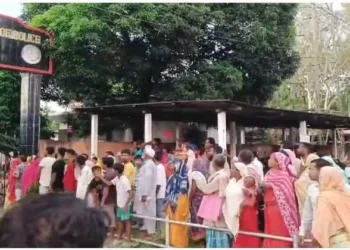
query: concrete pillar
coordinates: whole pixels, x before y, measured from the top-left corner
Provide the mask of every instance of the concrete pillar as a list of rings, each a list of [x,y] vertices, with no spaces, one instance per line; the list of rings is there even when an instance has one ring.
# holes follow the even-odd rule
[[[222,111],[220,111],[217,116],[218,122],[217,120],[218,128],[218,145],[222,147],[223,149],[223,151],[227,151],[227,140],[226,135],[227,137],[226,126],[226,112]]]
[[[41,84],[42,75],[35,74],[29,73],[21,73],[21,92],[20,96],[21,100],[20,107],[20,139],[19,143],[20,149],[20,153],[28,156],[37,155],[39,151],[40,124],[40,106]]]
[[[124,142],[133,142],[133,132],[131,128],[126,128],[124,131]]]
[[[182,124],[178,123],[177,122],[175,132],[176,144],[176,148],[177,150],[180,146],[180,135],[181,125]]]
[[[245,143],[245,132],[244,127],[241,127],[240,130],[240,139],[241,145],[244,145]]]
[[[236,156],[237,156],[237,137],[236,128],[236,124],[235,122],[231,122],[230,125],[230,154],[232,158]]]
[[[302,142],[308,142],[309,144],[310,140],[310,139],[307,132],[307,126],[306,121],[301,121],[299,127],[299,141]]]
[[[334,158],[338,158],[338,154],[337,141],[337,131],[338,130],[334,129],[333,134],[333,145],[334,149],[333,150],[334,154]]]
[[[301,121],[299,127],[299,134],[306,135],[307,135],[307,126],[306,121]]]
[[[144,140],[145,142],[149,142],[152,141],[152,114],[150,113],[145,113],[144,116]]]
[[[99,156],[98,155],[98,115],[94,114],[91,117],[91,155]]]

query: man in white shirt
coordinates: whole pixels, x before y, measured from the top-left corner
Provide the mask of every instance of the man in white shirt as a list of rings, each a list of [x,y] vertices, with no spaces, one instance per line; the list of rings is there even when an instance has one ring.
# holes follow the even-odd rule
[[[134,204],[136,209],[136,213],[142,215],[150,217],[156,217],[156,200],[157,172],[157,167],[153,160],[155,153],[151,146],[146,146],[144,150],[144,163],[139,172],[138,179],[137,189],[136,190]],[[149,219],[144,219],[144,224],[141,230],[146,230],[149,236],[154,236],[156,229],[156,221]]]
[[[157,179],[156,192],[156,216],[159,218],[165,218],[164,209],[164,202],[166,190],[166,177],[165,168],[163,164],[161,163],[162,155],[163,154],[162,150],[157,150],[155,153],[154,159],[157,166],[157,174],[156,181]],[[157,222],[157,228],[161,233],[162,237],[163,236],[164,230],[164,223],[160,222]]]
[[[54,147],[47,147],[46,150],[46,157],[44,157],[41,161],[39,165],[41,171],[40,172],[40,176],[39,183],[40,185],[39,190],[39,194],[47,194],[49,191],[50,184],[51,182],[51,178],[52,166],[56,160],[53,155],[54,155],[55,150]]]
[[[79,174],[77,177],[77,184],[76,197],[84,200],[86,197],[87,190],[90,183],[94,177],[93,174],[92,170],[89,166],[85,165],[86,160],[85,156],[81,155],[78,155],[76,159],[76,166],[79,170],[80,168]]]
[[[299,229],[300,241],[303,245],[305,237],[311,232],[314,216],[315,210],[316,212],[317,200],[320,192],[319,189],[319,183],[318,183],[320,171],[323,167],[332,165],[329,162],[321,158],[312,161],[309,172],[309,177],[312,182],[309,186],[307,190],[307,195],[303,211],[302,212],[301,225]],[[350,186],[346,183],[346,189],[350,191]]]

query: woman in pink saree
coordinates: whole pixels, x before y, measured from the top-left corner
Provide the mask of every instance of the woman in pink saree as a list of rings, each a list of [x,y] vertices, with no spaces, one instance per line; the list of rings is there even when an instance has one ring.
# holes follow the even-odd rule
[[[288,168],[289,161],[286,155],[280,152],[276,152],[271,155],[268,163],[270,168],[269,172],[265,175],[264,183],[265,195],[264,193],[265,211],[265,233],[267,234],[276,235],[284,237],[292,237],[298,233],[300,219],[298,214],[297,203],[294,186],[295,177],[289,173]],[[264,239],[263,248],[292,248],[293,246],[291,242],[286,242],[273,239]]]
[[[40,157],[36,157],[28,167],[23,174],[22,181],[22,195],[25,196],[29,193],[30,189],[39,181],[40,173],[40,168],[39,166],[41,159]]]

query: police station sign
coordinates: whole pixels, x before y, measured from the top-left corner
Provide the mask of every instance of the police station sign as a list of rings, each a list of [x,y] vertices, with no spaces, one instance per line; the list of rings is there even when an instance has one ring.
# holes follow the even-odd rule
[[[53,42],[53,36],[49,33],[43,30],[34,28],[27,25],[19,19],[0,14],[0,69],[12,70],[22,72],[51,75],[53,74],[53,61],[50,57],[45,45]]]

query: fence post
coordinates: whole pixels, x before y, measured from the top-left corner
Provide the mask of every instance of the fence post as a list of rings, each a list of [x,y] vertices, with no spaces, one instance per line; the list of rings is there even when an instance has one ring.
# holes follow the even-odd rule
[[[166,247],[170,247],[170,227],[169,218],[170,217],[166,216],[165,227],[165,243]]]
[[[300,248],[298,247],[299,243],[299,236],[300,235],[297,234],[293,235],[293,248]]]

